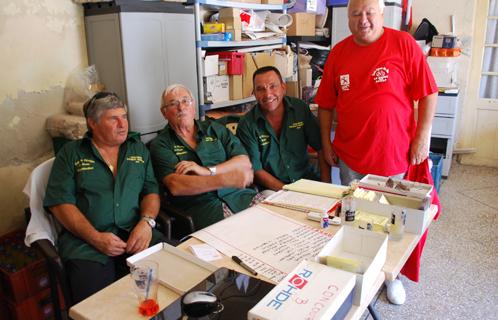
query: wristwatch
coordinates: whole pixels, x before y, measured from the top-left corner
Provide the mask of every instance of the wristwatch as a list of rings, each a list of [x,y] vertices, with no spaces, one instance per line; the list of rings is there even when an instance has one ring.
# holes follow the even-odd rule
[[[211,166],[213,167],[207,167],[210,172],[211,177],[212,176],[216,175],[216,166]]]
[[[142,219],[146,220],[146,221],[149,225],[151,228],[155,228],[156,226],[156,222],[153,217],[147,216],[146,215],[141,217]]]

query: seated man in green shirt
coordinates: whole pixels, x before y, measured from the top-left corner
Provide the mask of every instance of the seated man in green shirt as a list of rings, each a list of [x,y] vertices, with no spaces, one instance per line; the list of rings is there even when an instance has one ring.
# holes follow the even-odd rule
[[[299,99],[285,96],[286,86],[282,79],[280,72],[274,67],[268,66],[257,69],[253,75],[253,90],[258,104],[240,120],[237,129],[237,134],[248,152],[254,169],[255,183],[263,188],[278,191],[285,184],[291,183],[302,178],[330,182],[330,168],[323,159],[319,127],[316,119],[311,112],[308,105]],[[315,149],[318,153],[320,168],[320,175],[310,163],[307,149],[308,145]]]
[[[161,111],[168,123],[158,136],[151,142],[151,154],[157,179],[164,184],[168,192],[172,195],[171,200],[177,207],[192,214],[193,221],[196,229],[200,229],[210,225],[232,214],[245,209],[261,199],[254,189],[245,188],[252,183],[253,177],[252,167],[246,152],[239,140],[225,127],[213,121],[195,121],[195,104],[191,91],[183,85],[176,84],[168,87],[161,96]]]
[[[87,121],[88,131],[84,138],[67,143],[57,154],[48,182],[44,204],[64,227],[58,241],[59,253],[65,263],[74,303],[78,302],[108,285],[128,272],[125,261],[127,255],[134,254],[145,249],[151,244],[158,242],[164,237],[154,227],[160,204],[157,181],[155,179],[149,153],[145,146],[136,135],[132,136],[128,134],[127,108],[113,93],[98,93],[84,105],[84,113]]]

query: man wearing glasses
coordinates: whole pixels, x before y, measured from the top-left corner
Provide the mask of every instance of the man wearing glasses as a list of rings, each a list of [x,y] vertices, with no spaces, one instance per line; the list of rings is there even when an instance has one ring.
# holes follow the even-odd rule
[[[161,240],[162,234],[154,229],[160,203],[158,189],[148,151],[137,135],[129,135],[126,105],[114,94],[104,92],[97,94],[84,105],[84,112],[87,123],[88,131],[84,138],[67,143],[58,153],[48,182],[44,204],[64,227],[58,242],[59,253],[65,263],[72,293],[73,303],[77,303],[128,273],[125,261],[127,255],[136,253]]]
[[[195,120],[195,104],[191,91],[183,85],[175,84],[166,88],[161,97],[161,111],[168,123],[161,133],[151,142],[151,154],[157,179],[165,185],[168,191],[172,196],[172,202],[181,209],[192,214],[194,224],[196,229],[201,229],[237,212],[245,209],[262,198],[254,189],[245,188],[252,183],[253,177],[252,166],[245,150],[238,139],[230,133],[228,129],[218,123],[210,121],[200,122]]]

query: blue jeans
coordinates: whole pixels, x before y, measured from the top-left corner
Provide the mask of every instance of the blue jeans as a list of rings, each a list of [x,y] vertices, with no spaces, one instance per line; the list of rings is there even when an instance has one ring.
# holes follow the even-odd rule
[[[341,184],[347,186],[354,180],[360,180],[367,174],[362,174],[355,171],[348,167],[346,163],[339,159],[338,162],[338,166],[340,170],[340,174]],[[399,179],[403,179],[405,173],[401,173],[399,174],[390,176],[393,178]]]

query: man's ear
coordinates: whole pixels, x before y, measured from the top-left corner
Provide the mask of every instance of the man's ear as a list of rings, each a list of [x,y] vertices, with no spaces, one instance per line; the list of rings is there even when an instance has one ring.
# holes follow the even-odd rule
[[[87,118],[86,121],[88,129],[93,132],[97,124],[92,118]]]
[[[283,80],[282,82],[282,86],[284,93],[285,96],[286,94],[287,86],[285,82]]]

